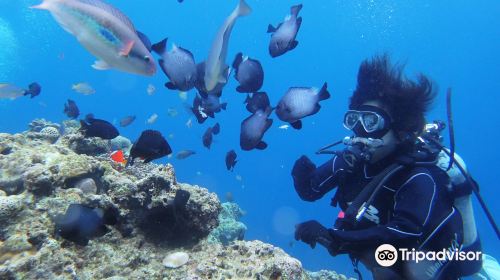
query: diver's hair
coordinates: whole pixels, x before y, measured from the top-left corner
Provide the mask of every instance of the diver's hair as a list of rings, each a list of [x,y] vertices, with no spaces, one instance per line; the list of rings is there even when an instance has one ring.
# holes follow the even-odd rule
[[[392,127],[399,137],[408,137],[413,138],[423,131],[425,124],[425,115],[433,101],[437,92],[431,80],[423,74],[419,74],[416,81],[410,80],[403,74],[404,64],[391,65],[390,59],[387,54],[374,56],[371,60],[364,60],[360,66],[357,79],[357,86],[350,100],[349,108],[354,110],[367,101],[380,100],[388,111],[392,118]]]

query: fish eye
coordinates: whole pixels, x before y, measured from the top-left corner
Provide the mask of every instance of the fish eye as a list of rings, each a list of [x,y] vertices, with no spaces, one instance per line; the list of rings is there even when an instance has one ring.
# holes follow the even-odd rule
[[[151,58],[148,56],[144,56],[144,58],[143,58],[146,62],[150,62]]]

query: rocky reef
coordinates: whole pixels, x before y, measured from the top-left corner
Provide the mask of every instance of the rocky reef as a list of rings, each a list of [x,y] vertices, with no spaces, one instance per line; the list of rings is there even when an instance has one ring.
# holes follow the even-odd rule
[[[310,274],[303,269],[299,261],[289,256],[281,249],[259,241],[243,241],[246,226],[239,221],[242,213],[237,204],[230,203],[221,204],[217,195],[201,187],[177,182],[172,164],[139,164],[126,168],[110,160],[109,154],[113,148],[128,149],[131,143],[125,137],[109,141],[96,138],[85,138],[78,132],[78,122],[68,121],[61,125],[42,120],[35,120],[30,125],[30,130],[17,134],[0,134],[0,279],[243,279],[347,279],[343,276],[332,273]],[[94,238],[84,247],[61,237],[55,231],[55,218],[64,213],[72,203],[113,212],[117,221],[104,236]],[[177,268],[166,268],[162,260],[175,251],[190,256]],[[187,201],[180,206],[176,203],[179,193],[188,193]]]

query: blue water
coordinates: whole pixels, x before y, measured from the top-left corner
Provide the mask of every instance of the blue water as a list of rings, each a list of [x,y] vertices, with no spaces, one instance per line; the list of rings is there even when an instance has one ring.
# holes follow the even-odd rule
[[[162,87],[167,78],[161,72],[150,78],[112,71],[100,72],[89,67],[96,60],[55,22],[48,12],[27,9],[38,1],[17,0],[0,0],[0,81],[24,85],[37,80],[43,87],[42,95],[34,99],[0,100],[0,132],[16,133],[25,130],[32,119],[41,117],[60,123],[67,117],[62,113],[64,101],[69,98],[75,100],[83,114],[94,113],[96,117],[114,121],[128,115],[137,115],[137,121],[129,127],[120,129],[121,134],[133,140],[145,129],[158,129],[165,135],[174,134],[169,141],[174,150],[195,149],[199,154],[183,161],[165,159],[159,162],[171,162],[175,167],[179,181],[201,185],[218,194],[223,199],[228,191],[247,213],[243,220],[248,226],[247,239],[259,239],[279,246],[301,261],[308,270],[333,269],[354,277],[347,257],[331,258],[323,248],[313,249],[293,241],[293,224],[315,218],[327,226],[333,222],[338,210],[329,207],[330,195],[314,203],[302,202],[295,193],[290,174],[294,161],[302,154],[308,154],[318,164],[329,158],[312,155],[317,148],[349,134],[340,123],[355,84],[358,66],[362,60],[378,53],[387,52],[396,60],[407,63],[407,72],[411,77],[420,72],[427,74],[440,85],[440,93],[428,120],[445,118],[445,89],[452,86],[457,149],[481,187],[481,193],[499,222],[500,204],[496,170],[500,153],[496,144],[499,138],[500,75],[500,4],[496,1],[411,1],[366,0],[356,1],[305,1],[301,15],[304,19],[298,38],[300,42],[296,50],[273,60],[267,52],[269,36],[266,32],[268,23],[276,24],[282,21],[294,1],[247,0],[253,9],[253,14],[238,21],[232,34],[227,64],[240,51],[262,61],[266,76],[263,89],[268,92],[272,103],[276,103],[289,86],[320,86],[327,80],[332,98],[322,103],[322,110],[316,115],[305,119],[303,130],[279,130],[281,123],[273,114],[274,125],[264,137],[269,146],[265,151],[243,152],[239,150],[239,131],[241,121],[249,115],[242,104],[245,95],[235,93],[236,82],[233,78],[225,88],[222,100],[229,102],[228,110],[217,115],[216,120],[188,128],[184,125],[190,117],[176,93]],[[138,29],[147,34],[154,43],[168,36],[169,41],[192,51],[197,62],[205,59],[217,29],[236,4],[237,0],[187,0],[181,5],[174,0],[126,1],[109,1],[130,17]],[[480,208],[476,204],[476,215],[485,252],[500,259],[500,245]],[[222,128],[210,151],[202,146],[201,137],[206,128],[218,121]],[[97,90],[96,95],[84,96],[71,91],[71,85],[78,82],[88,82]],[[231,148],[237,151],[239,161],[233,174],[225,169],[224,156]],[[153,112],[159,115],[158,121],[151,126],[144,123]],[[147,96],[146,89],[149,83],[157,87],[155,95]],[[167,108],[176,108],[180,113],[175,118],[167,116]],[[190,104],[195,92],[188,94]]]

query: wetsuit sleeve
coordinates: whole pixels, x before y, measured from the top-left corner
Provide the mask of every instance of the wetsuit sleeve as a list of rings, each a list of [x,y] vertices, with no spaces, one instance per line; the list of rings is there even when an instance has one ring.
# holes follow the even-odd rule
[[[428,221],[435,203],[436,193],[436,184],[432,176],[425,172],[415,172],[396,192],[394,198],[395,203],[393,212],[391,218],[387,224],[361,230],[336,230],[330,231],[336,240],[343,244],[344,249],[360,249],[364,246],[371,245],[377,245],[385,243],[397,245],[411,244],[423,234],[423,229]]]
[[[323,197],[327,193],[336,187],[340,177],[345,169],[342,160],[336,156],[317,168],[306,156],[303,156],[297,160],[292,171],[292,176],[294,180],[294,186],[296,191],[301,198],[306,201],[314,201]]]

